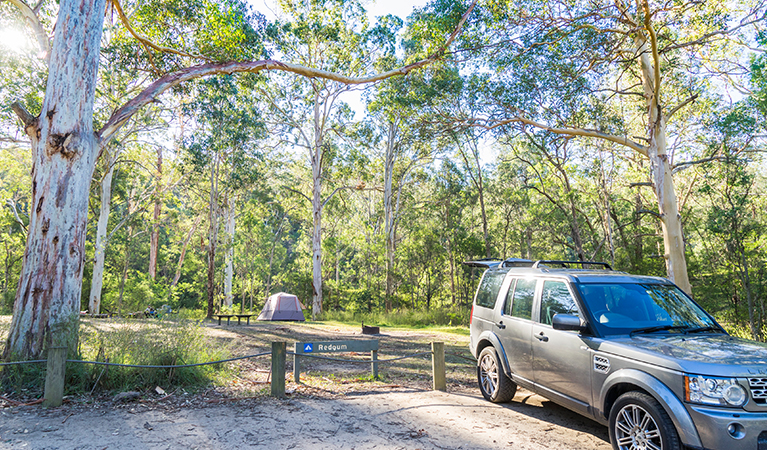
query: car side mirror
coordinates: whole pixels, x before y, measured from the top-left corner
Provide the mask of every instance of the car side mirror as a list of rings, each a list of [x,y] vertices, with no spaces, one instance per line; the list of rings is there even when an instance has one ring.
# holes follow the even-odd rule
[[[587,327],[584,321],[579,317],[574,315],[557,313],[553,316],[552,321],[552,327],[557,330],[574,331],[582,332],[587,331]]]

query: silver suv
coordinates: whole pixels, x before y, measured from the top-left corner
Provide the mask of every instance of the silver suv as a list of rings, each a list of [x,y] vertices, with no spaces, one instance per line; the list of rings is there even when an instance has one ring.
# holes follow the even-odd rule
[[[610,442],[615,450],[738,449],[767,450],[767,345],[730,336],[713,318],[674,284],[663,278],[633,275],[612,270],[606,263],[513,260],[476,261],[465,264],[485,268],[472,308],[470,349],[478,361],[478,382],[482,395],[491,402],[511,401],[519,385],[609,427]]]

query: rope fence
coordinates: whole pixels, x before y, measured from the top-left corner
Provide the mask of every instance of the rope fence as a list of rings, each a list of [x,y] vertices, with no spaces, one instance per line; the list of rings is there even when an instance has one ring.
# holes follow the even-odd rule
[[[364,360],[324,356],[298,351],[299,347],[306,343],[296,343],[296,352],[287,352],[286,342],[272,342],[272,351],[201,363],[170,365],[149,365],[113,363],[105,361],[87,361],[66,359],[66,347],[50,347],[48,353],[48,359],[7,362],[0,362],[0,367],[17,365],[47,363],[44,399],[43,406],[60,406],[63,401],[65,370],[66,363],[146,369],[178,369],[218,364],[271,355],[271,396],[278,397],[285,397],[285,379],[286,355],[294,356],[294,366],[295,382],[299,382],[300,363],[298,358],[310,358],[329,361],[357,364],[370,364],[374,379],[378,379],[378,364],[383,364],[431,355],[432,362],[433,390],[446,391],[446,379],[444,342],[431,342],[431,350],[387,359],[377,359],[378,340],[339,341],[324,343],[316,343],[321,350],[323,345],[333,344],[333,350],[324,351],[346,351],[347,347],[364,348],[371,352],[371,359]],[[452,352],[447,354],[474,363],[477,361]],[[347,353],[354,352],[350,349]]]

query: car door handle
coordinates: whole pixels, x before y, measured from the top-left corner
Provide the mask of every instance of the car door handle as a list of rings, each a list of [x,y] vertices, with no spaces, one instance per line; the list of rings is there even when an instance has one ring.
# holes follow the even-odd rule
[[[505,329],[506,327],[506,326],[501,320],[497,325],[498,328],[501,329]]]
[[[545,336],[544,332],[541,332],[537,335],[534,336],[540,341],[544,342],[548,342],[549,339],[548,336]]]

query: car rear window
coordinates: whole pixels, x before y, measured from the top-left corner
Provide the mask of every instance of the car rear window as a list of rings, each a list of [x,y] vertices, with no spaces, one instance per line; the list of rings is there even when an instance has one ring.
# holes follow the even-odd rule
[[[479,306],[489,308],[494,308],[503,279],[505,278],[506,272],[499,272],[487,271],[484,275],[479,287],[476,298],[476,305]]]

